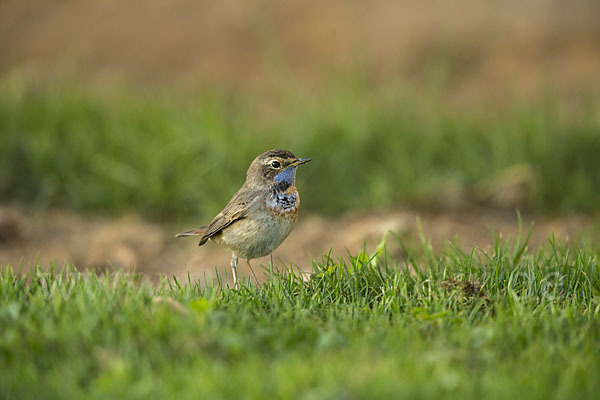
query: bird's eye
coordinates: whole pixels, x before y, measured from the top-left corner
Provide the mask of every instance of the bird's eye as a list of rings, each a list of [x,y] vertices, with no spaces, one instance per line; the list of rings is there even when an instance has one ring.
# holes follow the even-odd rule
[[[272,161],[271,164],[272,167],[275,168],[280,168],[281,165],[280,162],[276,161]]]

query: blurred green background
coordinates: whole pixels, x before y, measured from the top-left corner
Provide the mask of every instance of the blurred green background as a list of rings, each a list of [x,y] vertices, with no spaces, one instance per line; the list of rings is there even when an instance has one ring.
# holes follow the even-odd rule
[[[280,147],[291,149],[299,156],[313,156],[315,162],[298,173],[305,207],[311,211],[335,215],[351,210],[385,209],[406,205],[423,209],[450,207],[459,202],[491,203],[499,207],[516,207],[541,213],[594,212],[600,203],[600,120],[594,100],[572,111],[565,110],[556,99],[538,99],[531,104],[519,103],[501,111],[476,117],[460,112],[450,112],[442,106],[423,108],[402,94],[374,95],[363,87],[338,87],[324,99],[283,98],[279,106],[287,110],[263,121],[250,96],[227,98],[217,95],[169,101],[125,94],[103,101],[84,91],[14,88],[6,83],[0,94],[0,190],[4,200],[15,200],[40,207],[65,207],[83,211],[110,213],[137,212],[151,218],[209,217],[221,208],[244,180],[248,163],[263,150]],[[517,190],[512,197],[502,201],[502,193]]]
[[[142,6],[134,2],[21,2],[14,0],[0,4],[0,201],[42,208],[69,209],[105,215],[139,214],[156,221],[204,220],[215,214],[242,183],[248,163],[263,150],[276,147],[290,149],[300,156],[311,156],[315,161],[299,173],[303,204],[311,212],[334,216],[355,210],[390,210],[400,207],[442,211],[472,204],[550,215],[597,212],[600,198],[600,111],[598,101],[600,85],[600,7],[597,2],[580,0],[566,7],[559,1],[459,3],[383,2],[310,2],[286,5],[271,1],[229,2],[148,1]]]

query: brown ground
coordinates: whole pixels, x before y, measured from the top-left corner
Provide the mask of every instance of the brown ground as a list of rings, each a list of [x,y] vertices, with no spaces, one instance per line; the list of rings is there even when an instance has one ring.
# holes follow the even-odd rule
[[[199,249],[196,239],[174,239],[173,234],[190,226],[169,226],[146,222],[133,217],[111,219],[96,217],[85,217],[69,212],[36,213],[17,206],[2,206],[0,210],[0,264],[23,265],[27,269],[39,259],[42,266],[48,266],[52,260],[61,265],[67,260],[82,268],[117,268],[132,269],[152,275],[169,275],[186,276],[188,271],[193,279],[214,275],[214,270],[229,271],[229,253],[211,243]],[[300,223],[281,247],[274,252],[273,257],[276,267],[289,266],[290,262],[304,270],[310,270],[310,255],[318,257],[332,249],[333,256],[346,255],[346,249],[355,255],[365,242],[372,252],[387,230],[408,241],[418,238],[417,213],[408,209],[382,214],[349,215],[333,221],[318,216],[302,215]],[[441,249],[448,240],[452,240],[468,251],[474,243],[485,249],[493,243],[492,230],[514,238],[517,233],[517,216],[513,213],[472,207],[463,211],[452,211],[437,215],[425,214],[421,216],[424,235],[432,239],[433,247]],[[592,223],[586,216],[557,219],[536,217],[531,244],[535,246],[545,242],[553,232],[557,238],[577,240],[591,235]],[[393,257],[401,259],[403,254],[394,235],[388,235],[388,250]],[[256,266],[268,264],[269,256],[252,262]],[[532,217],[524,217],[524,227],[530,227]],[[242,275],[250,274],[244,263],[240,268]]]
[[[470,102],[507,96],[537,94],[541,88],[550,88],[563,96],[576,98],[586,93],[599,93],[600,82],[600,2],[596,0],[527,0],[484,1],[462,0],[427,2],[415,0],[333,1],[308,0],[299,2],[268,0],[233,1],[149,0],[80,0],[75,2],[60,0],[2,0],[0,4],[0,74],[15,71],[42,81],[55,78],[81,83],[103,90],[112,85],[194,92],[206,84],[220,88],[248,88],[264,93],[274,81],[318,88],[331,77],[363,71],[372,84],[388,87],[390,81],[400,81],[424,89],[437,82],[446,82],[445,94],[452,100]]]

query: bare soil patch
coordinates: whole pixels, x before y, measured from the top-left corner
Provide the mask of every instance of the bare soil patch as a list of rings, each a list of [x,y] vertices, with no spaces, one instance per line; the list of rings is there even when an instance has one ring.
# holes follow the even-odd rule
[[[195,239],[175,239],[173,234],[189,226],[175,226],[153,223],[131,216],[117,218],[91,217],[66,211],[38,212],[14,205],[0,207],[0,265],[20,266],[28,269],[38,261],[44,268],[54,263],[60,266],[69,261],[81,269],[117,269],[134,270],[153,276],[168,275],[185,276],[189,273],[194,280],[214,276],[216,270],[229,273],[230,253],[211,243],[199,248]],[[387,235],[387,249],[392,256],[401,260],[404,255],[398,241],[398,237],[408,241],[419,237],[418,220],[421,220],[424,235],[431,240],[434,247],[439,249],[451,240],[467,251],[476,245],[485,249],[494,243],[492,232],[514,237],[519,233],[516,213],[474,207],[469,209],[440,213],[419,213],[413,210],[399,210],[387,213],[352,214],[336,219],[329,219],[313,215],[302,215],[299,224],[285,242],[271,255],[276,268],[289,268],[290,263],[303,270],[311,270],[311,256],[319,258],[329,252],[334,257],[357,254],[365,243],[372,252],[388,230],[394,235]],[[553,234],[559,239],[579,240],[592,237],[597,233],[590,217],[576,216],[555,219],[544,217],[523,216],[525,230],[535,222],[531,246],[542,244]],[[270,260],[270,256],[252,261],[254,266],[266,265]],[[240,273],[248,277],[250,273],[244,262],[240,264]]]

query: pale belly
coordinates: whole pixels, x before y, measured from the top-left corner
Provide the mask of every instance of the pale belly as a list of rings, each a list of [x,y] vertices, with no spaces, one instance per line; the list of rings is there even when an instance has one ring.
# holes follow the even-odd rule
[[[231,250],[235,255],[248,260],[265,256],[273,252],[287,237],[293,229],[296,223],[297,215],[280,217],[268,212],[258,216],[255,215],[251,218],[245,218],[237,221],[225,229],[218,235],[212,238],[216,243]]]

